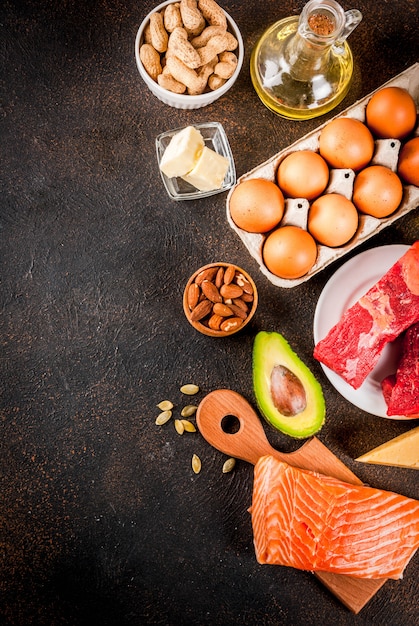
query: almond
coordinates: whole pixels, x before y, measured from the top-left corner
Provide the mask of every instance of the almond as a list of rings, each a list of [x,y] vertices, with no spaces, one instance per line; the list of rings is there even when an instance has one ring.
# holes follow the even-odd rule
[[[217,273],[218,269],[217,267],[211,267],[206,269],[199,273],[195,279],[195,283],[199,285],[205,280],[210,280],[210,281],[214,279]]]
[[[213,330],[219,330],[222,322],[225,318],[219,315],[215,314],[214,314],[209,318],[208,322],[208,326]]]
[[[213,312],[218,315],[222,317],[228,317],[232,315],[233,313],[231,309],[226,304],[220,303],[215,303],[213,307]]]
[[[241,287],[242,287],[243,291],[248,294],[253,294],[253,290],[252,286],[249,281],[245,278],[243,274],[239,273],[237,277],[236,283]]]
[[[225,284],[220,288],[220,292],[223,298],[226,299],[230,299],[237,298],[241,297],[243,293],[243,289],[239,286],[233,283],[229,283],[231,284]]]
[[[211,310],[213,305],[211,301],[205,299],[200,302],[191,312],[191,321],[198,321],[202,319],[209,314]]]
[[[236,317],[239,317],[244,320],[245,319],[247,318],[247,312],[238,306],[232,303],[228,305],[231,310]]]
[[[248,310],[248,306],[242,297],[240,298],[234,298],[233,300],[233,304],[240,308],[244,311],[247,312]]]
[[[208,280],[204,280],[201,284],[201,288],[207,299],[214,303],[222,302],[222,298],[219,291],[214,283],[213,283]]]
[[[195,307],[198,303],[200,295],[200,290],[199,286],[195,283],[191,283],[191,284],[188,289],[188,305],[191,310],[195,308]]]
[[[221,266],[218,270],[215,280],[215,285],[219,290],[224,281],[224,268]]]
[[[231,283],[234,280],[235,276],[235,270],[234,266],[230,265],[226,268],[226,269],[224,273],[224,283],[227,285]]]
[[[230,332],[237,329],[242,325],[243,321],[241,318],[237,317],[231,317],[229,318],[224,320],[221,325],[220,330],[224,331],[225,332]]]

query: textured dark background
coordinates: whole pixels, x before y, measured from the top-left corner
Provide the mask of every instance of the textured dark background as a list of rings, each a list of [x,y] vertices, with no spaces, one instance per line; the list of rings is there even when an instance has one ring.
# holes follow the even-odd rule
[[[327,280],[344,261],[338,262],[305,284],[290,291],[274,287],[263,276],[225,219],[225,194],[191,203],[173,203],[166,195],[158,172],[154,144],[157,133],[191,123],[218,121],[225,125],[240,176],[324,121],[291,122],[280,119],[263,107],[252,88],[249,75],[249,54],[259,35],[272,21],[301,12],[304,2],[223,2],[239,25],[246,45],[245,64],[234,89],[210,107],[190,112],[168,108],[152,96],[140,79],[133,56],[136,29],[155,3],[129,0],[6,0],[1,6],[1,194],[0,198],[1,468],[1,623],[11,625],[210,625],[381,624],[400,626],[417,625],[418,557],[409,564],[403,582],[387,582],[356,619],[308,573],[256,564],[249,515],[253,467],[239,461],[233,474],[220,473],[225,456],[209,447],[199,434],[178,436],[171,423],[160,429],[154,425],[159,400],[172,399],[178,410],[186,403],[178,388],[189,381],[201,387],[199,397],[218,387],[234,388],[254,403],[251,380],[252,340],[259,329],[280,331],[322,382],[327,404],[327,422],[319,437],[367,483],[419,498],[415,471],[355,464],[355,456],[411,428],[413,424],[376,418],[359,410],[337,395],[312,357],[312,321],[317,300]],[[414,0],[383,2],[360,0],[343,8],[360,8],[365,18],[349,39],[356,62],[353,86],[340,109],[348,106],[418,60],[419,4]],[[247,330],[229,339],[217,340],[198,335],[183,317],[181,298],[185,282],[196,267],[217,260],[236,262],[252,273],[261,294],[258,312]],[[357,250],[390,243],[412,243],[419,235],[419,217],[416,209]],[[286,451],[296,445],[275,431],[267,430],[271,443]],[[204,467],[198,477],[191,472],[191,454],[199,454]]]

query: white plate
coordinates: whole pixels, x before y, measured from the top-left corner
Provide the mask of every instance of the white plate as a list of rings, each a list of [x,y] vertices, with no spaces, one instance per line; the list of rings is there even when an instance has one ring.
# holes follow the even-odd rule
[[[352,258],[336,271],[326,284],[319,298],[314,315],[314,340],[316,344],[325,337],[331,328],[338,322],[345,311],[351,306],[375,284],[410,247],[406,245],[387,245],[368,250]],[[395,372],[400,350],[399,342],[396,340],[386,345],[377,364],[359,389],[352,388],[342,377],[321,363],[321,365],[328,379],[339,393],[348,401],[359,408],[375,416],[398,420],[411,419],[404,416],[390,416],[386,414],[387,407],[381,389],[381,382],[387,375]]]

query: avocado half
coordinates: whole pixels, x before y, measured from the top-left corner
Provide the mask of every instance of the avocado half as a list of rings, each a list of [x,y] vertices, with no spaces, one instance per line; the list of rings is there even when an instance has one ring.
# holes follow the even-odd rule
[[[256,335],[253,348],[253,383],[257,404],[264,418],[274,427],[286,434],[296,438],[307,438],[319,431],[325,420],[325,402],[321,386],[307,366],[297,356],[283,336],[278,333],[261,331]]]

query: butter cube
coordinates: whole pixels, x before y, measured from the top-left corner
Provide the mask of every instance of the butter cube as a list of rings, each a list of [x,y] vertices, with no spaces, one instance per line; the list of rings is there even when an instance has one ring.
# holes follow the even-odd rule
[[[211,191],[221,187],[229,167],[229,159],[217,153],[213,150],[205,146],[202,151],[194,167],[186,174],[181,177],[200,191]]]
[[[205,144],[202,135],[197,129],[192,126],[188,126],[174,135],[164,152],[160,164],[160,169],[169,178],[181,176],[188,173],[195,165]]]

